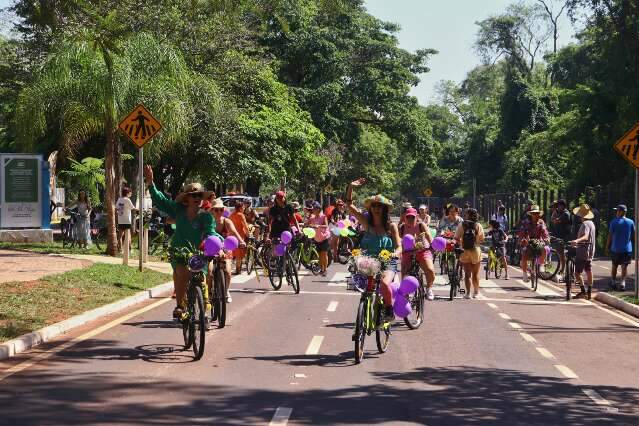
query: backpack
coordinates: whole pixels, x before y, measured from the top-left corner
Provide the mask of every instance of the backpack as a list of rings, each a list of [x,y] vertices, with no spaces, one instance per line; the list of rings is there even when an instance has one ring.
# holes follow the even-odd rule
[[[476,222],[464,221],[462,225],[463,227],[462,245],[463,249],[467,250],[474,249],[476,245],[476,233],[477,235],[476,226]]]

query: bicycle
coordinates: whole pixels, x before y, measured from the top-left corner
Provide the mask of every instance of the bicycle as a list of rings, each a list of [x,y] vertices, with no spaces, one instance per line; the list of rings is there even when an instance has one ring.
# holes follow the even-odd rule
[[[511,265],[519,265],[521,262],[521,248],[519,242],[519,237],[517,231],[512,231],[507,235],[509,236],[506,247],[510,262]]]
[[[247,273],[250,275],[252,271],[257,269],[257,266],[261,264],[261,258],[260,251],[261,243],[251,236],[252,237],[248,237],[247,242],[245,262]]]
[[[321,267],[319,263],[319,254],[312,239],[309,238],[302,234],[296,236],[291,244],[291,255],[297,266],[298,270],[302,265],[314,275],[318,275],[321,271]],[[330,264],[330,257],[329,262]]]
[[[496,251],[494,247],[490,247],[488,252],[487,263],[486,261],[485,272],[486,280],[488,280],[491,272],[494,274],[496,279],[500,278],[505,268],[503,260],[499,259],[497,256]]]
[[[564,279],[566,287],[566,295],[565,300],[569,301],[572,297],[572,286],[576,281],[576,248],[568,243],[568,241],[562,239],[551,237],[551,241],[559,244],[560,249],[563,250],[566,258]],[[578,245],[588,248],[590,246],[590,242],[583,242]],[[587,299],[591,300],[591,288],[588,288]]]
[[[76,216],[80,216],[75,212],[66,208],[64,212],[70,215],[70,219],[62,218],[60,223],[63,248],[73,248],[77,241],[75,227],[76,229]]]
[[[268,253],[265,265],[267,265],[269,280],[274,290],[278,291],[281,287],[285,277],[288,284],[293,287],[295,294],[299,294],[300,289],[298,273],[296,264],[292,256],[288,246],[286,246],[285,253],[281,256],[277,256],[272,252],[272,248],[279,243],[279,239],[273,241],[272,244],[264,245]]]
[[[374,276],[367,276],[357,273],[351,276],[351,285],[346,288],[361,292],[361,295],[357,310],[355,322],[355,330],[352,338],[354,342],[354,346],[355,362],[360,364],[364,356],[364,350],[365,338],[375,332],[377,348],[380,353],[385,353],[388,348],[391,332],[391,322],[387,322],[383,321],[384,304],[380,293],[381,275],[380,271]]]
[[[461,289],[461,282],[463,278],[463,268],[459,260],[459,256],[463,253],[463,249],[459,248],[454,241],[450,241],[447,243],[446,250],[447,274],[449,279],[450,289],[449,300],[453,301],[457,294],[465,293],[465,289]]]
[[[344,266],[348,263],[351,256],[351,252],[354,247],[354,243],[350,237],[339,236],[337,252],[338,254],[336,261]]]
[[[537,240],[533,239],[525,242],[527,247],[534,241],[539,241],[534,243],[536,250],[535,254],[528,260],[529,264],[529,274],[531,286],[532,291],[537,291],[539,278],[540,278],[541,254],[541,250],[545,250],[542,244],[546,244],[541,240]]]
[[[226,296],[227,292],[227,285],[225,272],[226,264],[226,260],[223,255],[217,255],[212,257],[207,257],[207,260],[211,261],[212,271],[211,275],[212,279],[211,289],[208,300],[211,304],[211,321],[217,321],[217,327],[221,329],[225,327],[227,308]]]
[[[419,286],[417,290],[408,297],[412,310],[410,315],[404,318],[405,324],[411,329],[418,329],[423,322],[424,318],[424,301],[426,296],[424,284],[425,278],[424,273],[416,259],[416,250],[410,250],[403,253],[411,253],[411,265],[405,276],[414,276],[419,281]]]
[[[163,254],[168,252],[170,237],[165,233],[163,225],[161,222],[161,218],[158,217],[149,223],[149,240],[148,249],[150,255],[154,255],[159,250]]]
[[[184,350],[192,349],[196,360],[200,360],[204,353],[206,329],[206,308],[204,303],[205,283],[204,270],[209,260],[207,257],[200,254],[197,254],[190,257],[188,261],[188,267],[191,273],[191,277],[187,287],[187,301],[186,310],[180,320],[182,327],[184,342]]]

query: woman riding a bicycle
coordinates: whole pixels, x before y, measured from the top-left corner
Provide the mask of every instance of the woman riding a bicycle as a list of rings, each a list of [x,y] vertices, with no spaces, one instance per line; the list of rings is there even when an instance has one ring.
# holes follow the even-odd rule
[[[417,211],[413,208],[408,208],[405,214],[405,222],[400,225],[399,230],[400,236],[412,235],[420,240],[416,243],[421,243],[422,248],[415,253],[415,258],[426,277],[427,287],[427,298],[434,301],[434,294],[432,288],[435,278],[435,274],[433,262],[433,255],[432,250],[426,249],[432,242],[432,237],[425,222],[418,221]],[[402,256],[402,271],[409,271],[411,267],[412,254],[404,252]]]
[[[392,201],[381,195],[371,196],[365,200],[365,206],[368,215],[363,214],[353,203],[353,188],[362,186],[366,181],[363,177],[350,183],[347,188],[346,201],[348,209],[357,219],[362,226],[364,233],[360,245],[361,250],[365,252],[368,256],[377,257],[383,250],[394,251],[394,257],[401,257],[401,247],[399,234],[397,226],[390,219],[390,209],[393,205]],[[397,262],[390,262],[387,269],[383,271],[380,284],[384,306],[384,318],[387,322],[394,319],[391,283],[394,279],[397,272]]]
[[[529,243],[534,240],[543,242],[545,245],[549,244],[549,233],[545,223],[541,218],[541,212],[538,205],[532,205],[530,209],[527,213],[528,217],[522,221],[519,235],[519,239],[522,250],[521,266],[523,274],[523,281],[529,283],[528,270],[528,263],[531,258],[535,257],[539,258],[539,264],[544,266],[546,255],[545,250],[539,248]]]
[[[209,198],[213,193],[205,190],[200,183],[193,183],[186,185],[181,193],[173,201],[155,187],[153,180],[153,171],[150,165],[146,165],[144,169],[144,175],[154,206],[175,220],[176,228],[171,240],[172,249],[186,248],[187,249],[198,248],[204,239],[212,235],[222,238],[215,230],[215,221],[212,215],[200,209],[203,199]],[[175,259],[171,259],[171,265],[173,269],[173,278],[175,289],[177,305],[173,312],[173,318],[181,318],[185,308],[186,289],[191,276],[191,272],[186,265]]]

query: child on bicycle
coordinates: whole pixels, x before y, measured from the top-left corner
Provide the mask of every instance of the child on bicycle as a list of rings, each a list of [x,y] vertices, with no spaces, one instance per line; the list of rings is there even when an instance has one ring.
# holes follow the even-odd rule
[[[491,248],[493,249],[498,260],[502,262],[505,272],[505,279],[508,280],[508,266],[505,253],[505,246],[508,239],[508,236],[502,228],[501,230],[501,223],[495,219],[489,221],[490,228],[488,232],[488,236],[491,241]]]

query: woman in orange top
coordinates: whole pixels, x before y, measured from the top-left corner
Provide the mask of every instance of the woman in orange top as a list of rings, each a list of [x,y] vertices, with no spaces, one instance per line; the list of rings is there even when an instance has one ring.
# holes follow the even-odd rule
[[[245,215],[244,216],[245,204],[239,200],[235,205],[235,209],[229,218],[233,223],[237,231],[240,235],[243,241],[246,241],[249,232],[248,225]],[[241,272],[243,257],[244,259],[246,252],[246,248],[238,248],[233,251],[233,257],[235,258],[236,266],[236,273],[238,276]]]

